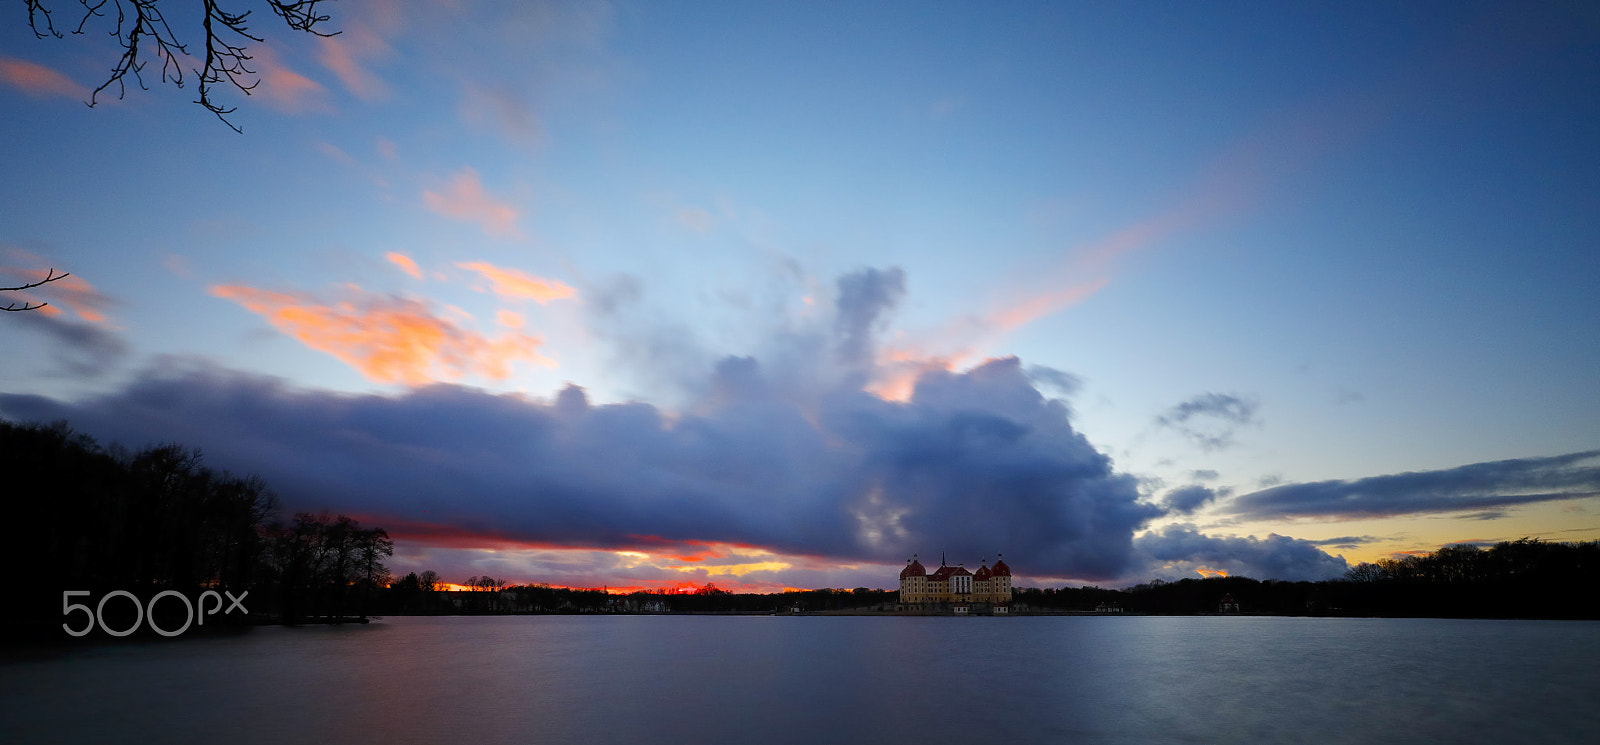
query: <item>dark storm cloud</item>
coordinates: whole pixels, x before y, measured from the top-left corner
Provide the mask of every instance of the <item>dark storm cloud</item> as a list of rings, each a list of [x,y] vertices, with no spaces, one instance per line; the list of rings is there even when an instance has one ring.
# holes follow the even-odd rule
[[[1357,479],[1281,485],[1237,497],[1230,505],[1233,513],[1259,518],[1306,517],[1370,518],[1433,513],[1477,512],[1487,520],[1503,516],[1503,509],[1525,504],[1600,496],[1600,449],[1551,457],[1507,460],[1472,464],[1443,470],[1394,474]]]
[[[1175,489],[1167,494],[1162,504],[1171,513],[1187,515],[1192,513],[1216,500],[1218,493],[1210,488],[1199,485],[1190,485]]]
[[[856,390],[834,389],[813,412],[788,403],[752,358],[726,358],[714,370],[708,400],[673,419],[647,404],[594,405],[574,386],[547,403],[445,384],[395,396],[356,396],[293,388],[277,380],[193,365],[150,374],[119,393],[73,405],[30,396],[0,395],[0,414],[23,420],[69,419],[81,431],[132,446],[171,440],[202,447],[210,465],[264,476],[291,509],[329,508],[358,514],[371,523],[427,522],[534,543],[598,547],[634,547],[649,539],[743,542],[810,556],[899,562],[912,553],[981,556],[1003,551],[1011,562],[1035,572],[1094,579],[1117,576],[1131,566],[1133,533],[1161,511],[1139,501],[1134,478],[1112,472],[1110,462],[1071,427],[1064,407],[1033,390],[1016,359],[996,360],[963,374],[940,372],[924,376],[911,403],[889,402]]]
[[[1199,533],[1192,525],[1172,525],[1158,532],[1153,531],[1139,537],[1135,542],[1136,548],[1156,563],[1174,567],[1176,574],[1192,575],[1196,566],[1259,579],[1318,580],[1341,576],[1349,568],[1344,559],[1326,554],[1314,542],[1273,534],[1264,539],[1230,536],[1210,536]]]
[[[64,372],[77,377],[96,377],[102,375],[119,362],[128,353],[127,343],[119,336],[95,323],[67,320],[60,314],[48,314],[39,310],[9,315],[8,322],[15,322],[49,337],[49,350],[55,362]]]
[[[1233,436],[1239,427],[1257,423],[1255,415],[1258,406],[1255,402],[1230,394],[1205,393],[1194,397],[1171,408],[1156,418],[1156,424],[1170,428],[1194,441],[1204,450],[1209,452],[1226,448],[1234,444]]]
[[[1326,539],[1307,541],[1315,546],[1329,546],[1348,550],[1358,548],[1363,545],[1384,540],[1373,536],[1344,536]]]

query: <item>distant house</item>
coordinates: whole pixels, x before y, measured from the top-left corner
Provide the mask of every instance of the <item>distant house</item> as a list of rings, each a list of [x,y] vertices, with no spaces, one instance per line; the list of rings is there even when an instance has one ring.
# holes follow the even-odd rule
[[[1219,613],[1240,613],[1240,607],[1236,599],[1230,593],[1223,596],[1219,604]]]
[[[948,566],[942,560],[939,568],[930,574],[914,555],[900,574],[899,608],[911,610],[942,610],[962,614],[987,611],[996,614],[1008,614],[1013,594],[1011,569],[1000,558],[992,568],[985,561],[976,573],[968,571],[962,565]]]

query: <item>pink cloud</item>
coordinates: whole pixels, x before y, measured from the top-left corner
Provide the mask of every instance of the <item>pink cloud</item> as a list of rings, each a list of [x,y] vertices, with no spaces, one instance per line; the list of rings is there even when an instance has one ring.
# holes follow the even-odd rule
[[[512,143],[525,146],[539,144],[544,138],[544,129],[541,121],[530,105],[520,95],[508,90],[485,90],[469,85],[464,91],[461,112],[462,121],[471,126],[497,129]]]
[[[358,164],[353,157],[340,148],[328,142],[320,142],[317,147],[320,152],[334,160],[348,166],[355,166]]]
[[[389,57],[394,50],[375,33],[361,26],[346,27],[338,36],[321,38],[321,62],[338,77],[345,88],[362,100],[371,101],[385,99],[390,95],[388,84],[366,67],[365,61]]]
[[[990,315],[987,320],[1001,331],[1009,331],[1026,325],[1038,319],[1083,302],[1109,284],[1109,279],[1101,279],[1052,290],[1032,296]]]
[[[251,93],[262,96],[275,108],[286,113],[296,114],[317,111],[332,111],[331,107],[326,98],[327,91],[321,84],[291,69],[280,61],[275,53],[267,45],[255,45],[251,50],[251,63],[258,72],[260,83]]]
[[[54,95],[82,100],[87,99],[89,94],[87,89],[79,85],[63,74],[49,67],[20,59],[0,57],[0,81],[20,90],[33,97],[40,98]]]
[[[27,291],[6,293],[0,300],[0,305],[50,303],[43,310],[48,315],[55,315],[65,310],[70,310],[83,320],[95,323],[107,323],[107,311],[115,302],[80,276],[73,274],[60,278],[64,272],[55,268],[38,268],[18,266],[0,266],[0,286],[19,286],[39,282],[52,275],[59,278]],[[42,260],[24,251],[10,251],[12,255],[36,266],[42,265]]]
[[[192,265],[189,259],[184,255],[173,253],[168,253],[163,260],[163,266],[175,275],[182,278],[191,279],[196,276]]]
[[[234,301],[265,318],[275,327],[312,348],[333,355],[375,382],[420,385],[472,375],[499,381],[510,377],[512,362],[526,362],[553,367],[555,363],[537,351],[544,341],[516,330],[492,339],[439,315],[421,301],[366,292],[358,287],[348,285],[345,298],[329,302],[298,292],[275,292],[242,285],[220,285],[210,288],[211,294]]]
[[[698,207],[690,207],[679,210],[675,215],[679,223],[690,230],[701,233],[709,233],[714,229],[716,222],[715,218],[706,210]]]
[[[520,216],[518,211],[507,202],[497,199],[486,191],[476,171],[471,168],[465,168],[456,174],[449,186],[440,192],[425,191],[423,195],[425,202],[430,209],[442,215],[464,221],[477,222],[488,235],[503,237],[517,237],[521,235],[515,224]]]

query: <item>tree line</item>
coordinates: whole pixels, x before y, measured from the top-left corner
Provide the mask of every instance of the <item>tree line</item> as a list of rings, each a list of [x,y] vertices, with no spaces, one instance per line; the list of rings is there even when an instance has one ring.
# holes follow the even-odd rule
[[[489,576],[473,577],[462,583],[466,590],[443,592],[436,572],[411,573],[397,581],[375,601],[373,613],[408,614],[530,614],[553,613],[754,613],[842,610],[894,605],[897,592],[864,588],[840,589],[792,590],[780,593],[734,593],[717,587],[713,582],[693,589],[642,591],[620,594],[598,589],[558,587],[542,584],[514,585]]]
[[[249,612],[208,619],[211,624],[272,621],[291,623],[362,617],[390,576],[383,560],[393,555],[393,543],[382,528],[365,528],[349,516],[299,512],[287,521],[277,520],[277,500],[262,479],[206,468],[200,451],[169,443],[132,451],[117,445],[107,447],[65,425],[18,424],[0,419],[0,502],[9,518],[0,525],[7,567],[16,573],[13,610],[3,621],[19,631],[55,631],[61,627],[64,591],[88,591],[91,599],[122,590],[144,603],[170,589],[192,600],[208,590],[248,593],[242,607]],[[118,623],[135,622],[135,604],[121,601],[103,608]],[[180,605],[168,603],[163,612],[179,613]]]
[[[1122,590],[1095,587],[1019,588],[1013,596],[1018,610],[1105,611],[1178,615],[1222,612],[1224,598],[1230,598],[1239,612],[1281,615],[1325,615],[1490,618],[1600,619],[1600,542],[1560,543],[1528,538],[1486,546],[1454,545],[1432,552],[1355,565],[1342,578],[1317,582],[1262,581],[1246,577],[1189,578],[1174,582],[1153,581]]]

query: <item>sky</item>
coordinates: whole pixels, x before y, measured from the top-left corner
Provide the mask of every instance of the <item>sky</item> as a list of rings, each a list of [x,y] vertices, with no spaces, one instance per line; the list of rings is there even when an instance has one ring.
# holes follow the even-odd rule
[[[213,468],[263,476],[289,514],[328,509],[386,529],[397,543],[391,569],[609,589],[895,587],[906,559],[975,566],[1003,555],[1024,586],[1132,583],[1226,574],[1289,580],[1337,578],[1351,565],[1457,543],[1600,540],[1600,10],[1588,3],[1009,3],[1001,10],[973,3],[341,2],[320,6],[330,38],[298,32],[251,2],[248,92],[215,85],[227,123],[195,104],[198,59],[179,56],[183,88],[163,80],[150,48],[143,83],[100,91],[120,53],[110,20],[46,2],[61,38],[35,36],[19,3],[0,26],[0,287],[36,282],[52,269],[72,277],[3,300],[50,303],[42,310],[0,314],[0,418],[69,424],[107,444],[196,446]],[[192,56],[204,48],[198,4],[166,2],[167,24]]]

